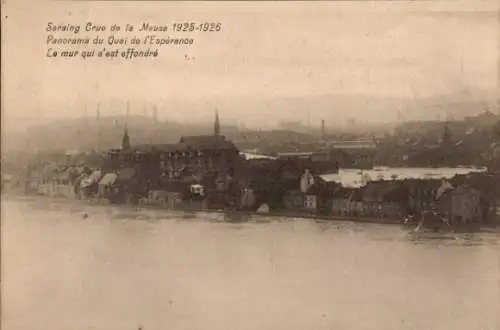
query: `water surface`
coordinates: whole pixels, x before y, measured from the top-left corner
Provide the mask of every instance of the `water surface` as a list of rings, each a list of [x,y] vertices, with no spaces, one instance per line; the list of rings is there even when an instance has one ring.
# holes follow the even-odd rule
[[[53,330],[90,329],[114,330],[131,329],[176,329],[181,330],[344,329],[391,330],[419,329],[488,330],[499,329],[499,246],[496,232],[456,236],[439,234],[411,236],[399,226],[254,217],[248,222],[226,222],[222,215],[213,214],[173,213],[71,203],[11,199],[4,203],[2,222],[2,330],[49,329]]]

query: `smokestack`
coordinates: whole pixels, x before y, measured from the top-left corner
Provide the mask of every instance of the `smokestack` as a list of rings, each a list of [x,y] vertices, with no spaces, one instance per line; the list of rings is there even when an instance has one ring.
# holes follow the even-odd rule
[[[214,134],[215,136],[219,136],[220,134],[220,126],[218,110],[216,108],[215,115],[214,130]]]
[[[325,121],[326,120],[322,119],[321,124],[321,136],[324,141],[325,138]]]

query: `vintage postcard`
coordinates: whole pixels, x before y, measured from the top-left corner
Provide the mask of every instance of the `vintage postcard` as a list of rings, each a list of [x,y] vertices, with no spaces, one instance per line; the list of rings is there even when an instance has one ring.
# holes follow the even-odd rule
[[[499,256],[500,194],[500,5],[497,0],[441,1],[208,1],[2,0],[1,53],[2,194],[1,215],[1,330],[338,330],[500,330]]]

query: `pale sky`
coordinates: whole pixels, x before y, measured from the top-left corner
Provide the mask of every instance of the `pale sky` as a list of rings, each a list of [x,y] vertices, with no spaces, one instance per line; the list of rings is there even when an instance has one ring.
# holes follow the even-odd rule
[[[498,90],[499,28],[498,1],[406,1],[286,3],[258,2],[221,3],[199,2],[121,2],[5,0],[4,14],[2,65],[3,108],[6,119],[31,117],[50,118],[82,116],[85,106],[92,113],[99,102],[102,116],[123,110],[127,99],[133,104],[132,112],[142,113],[143,106],[158,105],[161,118],[192,119],[194,113],[181,106],[177,112],[163,113],[169,104],[210,103],[206,110],[195,112],[201,116],[212,116],[215,99],[223,99],[229,113],[245,117],[250,110],[240,105],[249,100],[256,103],[283,98],[313,98],[317,95],[364,95],[381,97],[422,98],[465,91],[493,93]],[[186,33],[196,39],[191,47],[162,47],[157,59],[112,60],[92,59],[50,59],[45,57],[47,47],[45,27],[48,22],[84,24],[88,21],[106,24],[140,23],[144,21],[159,25],[175,21],[222,22],[222,33]],[[274,107],[268,111],[280,112],[279,116],[287,119],[287,110]],[[191,61],[185,61],[185,55],[195,58]],[[365,118],[371,118],[368,108]]]

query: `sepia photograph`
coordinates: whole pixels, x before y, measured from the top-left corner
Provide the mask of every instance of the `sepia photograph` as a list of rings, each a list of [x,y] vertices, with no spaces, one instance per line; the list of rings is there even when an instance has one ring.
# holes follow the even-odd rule
[[[333,1],[1,0],[1,329],[11,330],[500,330],[500,3],[496,0]]]

